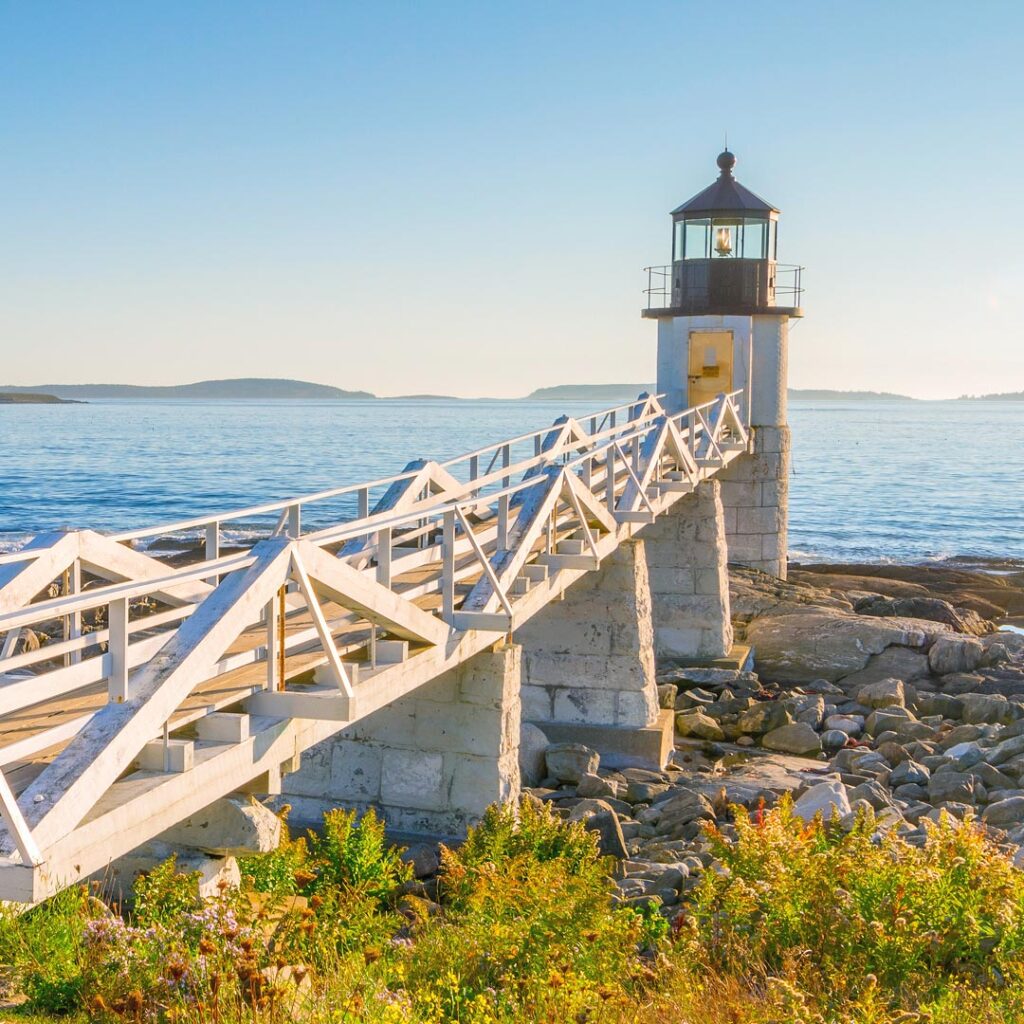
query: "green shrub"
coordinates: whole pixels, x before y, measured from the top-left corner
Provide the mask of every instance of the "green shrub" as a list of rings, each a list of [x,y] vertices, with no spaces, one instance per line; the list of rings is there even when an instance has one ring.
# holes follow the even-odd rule
[[[727,872],[706,874],[691,907],[700,954],[718,969],[740,972],[754,967],[778,974],[795,956],[806,955],[833,999],[855,999],[874,979],[892,995],[936,993],[951,978],[969,970],[978,978],[999,981],[1000,973],[1016,969],[1024,952],[1024,877],[976,826],[951,820],[929,827],[926,846],[914,847],[891,832],[878,839],[873,814],[862,814],[852,832],[798,819],[786,799],[774,813],[754,818],[736,808],[737,842],[728,843],[713,829],[708,833]]]
[[[132,907],[134,920],[142,927],[171,924],[183,915],[198,911],[202,904],[198,891],[199,872],[185,873],[177,871],[177,855],[173,855],[153,869],[138,876],[133,885]]]
[[[411,870],[401,859],[399,850],[387,845],[383,822],[371,808],[358,821],[356,812],[337,809],[325,813],[322,834],[310,833],[310,861],[317,876],[308,883],[307,892],[316,893],[334,888],[357,887],[380,902],[390,898],[401,884],[411,878]]]

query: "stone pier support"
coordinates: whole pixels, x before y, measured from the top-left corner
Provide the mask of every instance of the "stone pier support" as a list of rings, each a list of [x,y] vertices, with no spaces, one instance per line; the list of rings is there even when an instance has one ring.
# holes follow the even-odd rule
[[[538,725],[553,742],[578,741],[598,750],[605,764],[663,764],[672,743],[671,716],[659,712],[655,674],[654,631],[649,581],[643,541],[636,540],[624,543],[604,560],[600,569],[583,577],[567,590],[562,601],[552,603],[517,631],[516,638],[523,648],[523,719]]]
[[[719,474],[730,561],[758,569],[782,579],[786,578],[787,556],[788,487],[790,454],[790,430],[788,426],[759,426],[754,428],[753,453],[741,455]]]
[[[733,634],[730,618],[726,533],[720,485],[717,480],[709,480],[679,500],[670,510],[642,531],[652,597],[656,655],[660,658],[680,658],[708,660],[724,657],[732,648]]]
[[[444,836],[459,836],[493,803],[517,800],[520,788],[518,761],[520,719],[521,647],[506,644],[497,650],[484,652],[304,753],[300,770],[283,778],[282,800],[292,805],[292,819],[301,823],[316,823],[324,811],[338,806],[363,810],[373,806],[393,830]]]

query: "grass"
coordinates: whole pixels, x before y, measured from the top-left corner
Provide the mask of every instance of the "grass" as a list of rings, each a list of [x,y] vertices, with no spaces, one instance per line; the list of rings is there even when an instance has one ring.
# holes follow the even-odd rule
[[[192,879],[167,862],[137,883],[130,913],[118,916],[82,887],[68,891],[24,915],[0,917],[0,958],[24,1005],[0,1012],[0,1021],[187,1022],[191,1024],[391,1022],[501,1024],[521,1021],[666,1024],[1024,1024],[1024,878],[976,827],[951,820],[932,827],[923,849],[890,835],[879,839],[869,814],[850,833],[797,819],[785,801],[767,814],[734,811],[736,839],[708,831],[722,869],[706,873],[671,920],[615,905],[609,864],[598,857],[594,836],[540,808],[491,809],[461,848],[444,851],[436,889],[412,881],[375,817],[332,811],[321,834],[287,839],[276,853],[244,860],[244,886],[200,902]]]

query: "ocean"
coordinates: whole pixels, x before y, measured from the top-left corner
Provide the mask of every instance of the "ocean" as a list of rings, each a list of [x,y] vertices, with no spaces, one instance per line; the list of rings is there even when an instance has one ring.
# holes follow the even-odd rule
[[[564,412],[578,416],[593,411],[590,403],[395,400],[371,402],[137,402],[121,400],[50,406],[0,406],[0,550],[16,548],[33,532],[69,527],[126,530],[391,475],[417,457],[443,460],[503,438],[539,428]],[[795,401],[789,405],[794,448],[790,506],[790,556],[799,561],[923,562],[945,560],[1024,559],[1024,403],[972,401],[929,402]],[[350,500],[303,514],[308,527],[354,511]]]

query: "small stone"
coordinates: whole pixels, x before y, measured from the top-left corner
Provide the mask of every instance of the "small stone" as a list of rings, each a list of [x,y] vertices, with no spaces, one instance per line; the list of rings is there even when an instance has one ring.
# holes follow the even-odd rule
[[[548,774],[561,782],[578,783],[583,774],[596,774],[600,760],[597,752],[582,744],[570,743],[559,743],[548,746],[545,756]]]
[[[813,728],[805,723],[795,723],[772,730],[762,737],[762,745],[768,749],[799,755],[810,755],[820,753],[822,749],[821,740]]]
[[[661,683],[657,688],[659,707],[663,709],[674,709],[678,693],[678,688],[675,684],[669,683]]]
[[[843,732],[850,736],[857,737],[862,734],[864,726],[864,718],[860,716],[837,714],[826,717],[824,724],[825,728],[829,730],[838,730]]]
[[[701,711],[676,714],[676,729],[682,737],[691,736],[701,739],[720,741],[725,739],[724,733],[718,723]]]
[[[757,734],[767,733],[791,723],[792,718],[787,707],[779,701],[765,701],[741,713],[736,723],[743,733]]]
[[[821,745],[824,750],[829,753],[833,753],[843,748],[850,738],[846,732],[835,729],[829,729],[821,734],[820,739]]]
[[[737,746],[746,747],[753,747],[756,743],[755,739],[751,736],[747,735],[742,735],[736,738],[735,742]]]

